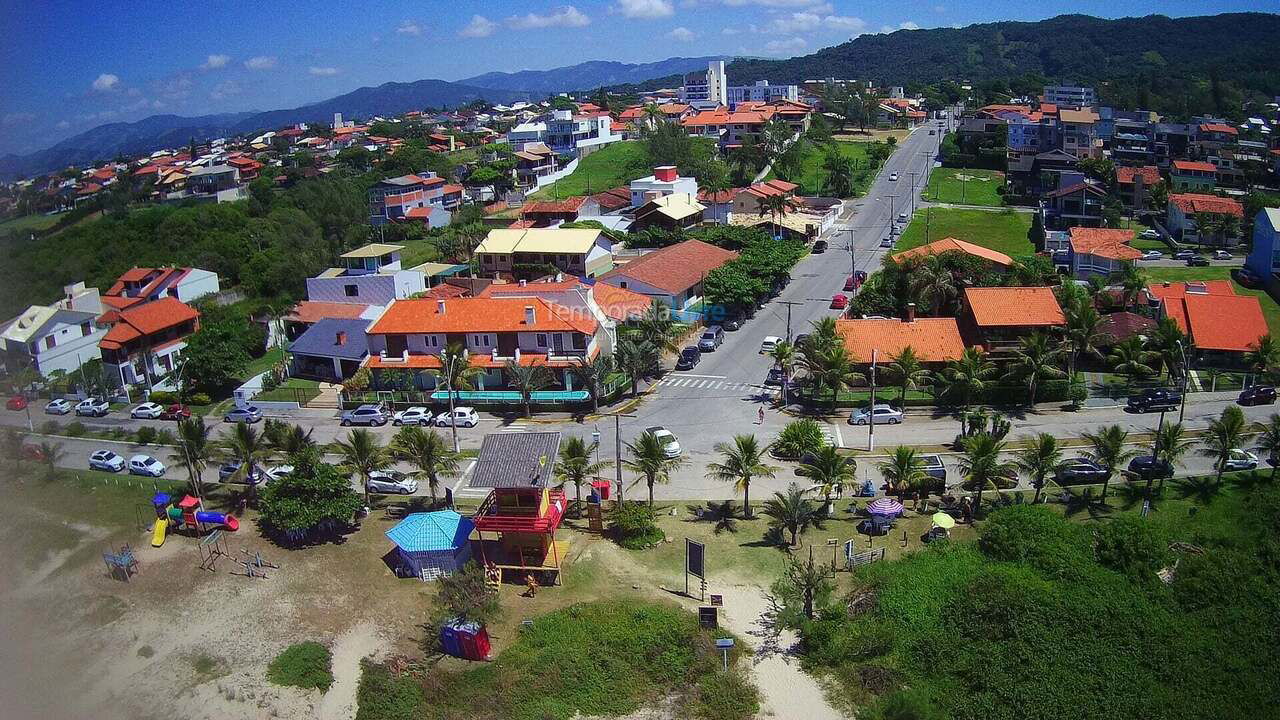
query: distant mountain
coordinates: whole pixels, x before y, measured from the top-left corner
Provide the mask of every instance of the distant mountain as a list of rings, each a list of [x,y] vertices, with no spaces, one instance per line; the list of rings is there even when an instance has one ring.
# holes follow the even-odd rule
[[[693,57],[675,57],[649,63],[632,64],[608,61],[590,61],[575,65],[544,70],[528,70],[511,73],[491,72],[457,81],[463,84],[487,88],[527,91],[537,93],[552,93],[591,89],[603,86],[630,85],[661,77],[674,76],[697,70],[705,70],[708,62],[730,58],[719,56]]]
[[[194,137],[197,141],[276,129],[298,122],[330,122],[337,111],[350,118],[399,114],[413,109],[455,107],[480,99],[500,104],[531,99],[535,94],[518,91],[484,88],[440,80],[429,79],[408,83],[391,82],[375,87],[365,87],[331,99],[290,109],[189,117],[156,114],[135,122],[102,125],[61,141],[49,148],[22,156],[12,154],[0,157],[0,178],[15,178],[112,159],[118,155],[132,155],[185,145]]]

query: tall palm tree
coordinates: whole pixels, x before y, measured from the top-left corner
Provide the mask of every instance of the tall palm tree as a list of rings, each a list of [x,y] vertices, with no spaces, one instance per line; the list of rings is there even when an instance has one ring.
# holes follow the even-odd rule
[[[1028,476],[1035,490],[1034,503],[1039,503],[1043,489],[1050,477],[1054,475],[1063,462],[1062,453],[1055,436],[1047,433],[1040,433],[1026,441],[1025,446],[1017,453],[1014,462],[1018,470]]]
[[[648,487],[648,503],[651,508],[654,503],[653,492],[656,483],[669,483],[671,473],[685,464],[685,458],[678,456],[669,458],[666,453],[666,447],[652,431],[645,431],[635,440],[625,445],[632,459],[623,461],[623,467],[641,476],[637,481],[643,480]]]
[[[757,478],[772,478],[778,469],[768,465],[763,460],[769,446],[758,441],[754,435],[743,434],[735,436],[732,444],[722,443],[715,444],[715,450],[723,456],[723,461],[710,463],[707,472],[716,480],[734,483],[736,489],[744,492],[744,516],[748,518],[753,517],[749,497],[750,483]]]
[[[571,369],[572,374],[578,378],[591,397],[594,412],[598,412],[600,398],[606,390],[608,380],[614,369],[613,356],[600,353],[593,360],[579,359]]]
[[[963,445],[963,453],[959,459],[959,468],[967,483],[976,488],[974,512],[976,517],[980,514],[983,492],[988,486],[998,491],[1000,482],[1008,476],[1014,469],[1013,463],[1001,460],[1000,455],[1004,452],[1006,444],[987,433],[983,432],[966,438]]]
[[[813,330],[808,340],[808,347],[818,351],[842,344],[838,331],[838,326],[835,318],[831,316],[824,316],[811,322]]]
[[[1068,351],[1068,374],[1074,376],[1079,357],[1085,353],[1100,359],[1104,356],[1098,347],[1103,339],[1100,329],[1102,317],[1090,301],[1086,300],[1067,304],[1065,338]],[[1073,287],[1079,287],[1072,283],[1065,283]]]
[[[795,344],[791,342],[783,341],[777,343],[768,353],[769,357],[773,360],[775,365],[784,371],[788,378],[789,378],[795,368],[797,360],[797,348]]]
[[[1260,450],[1265,451],[1266,455],[1272,466],[1270,480],[1274,483],[1277,472],[1280,468],[1280,414],[1272,413],[1267,421],[1260,426],[1260,434],[1256,442],[1256,447]]]
[[[459,470],[459,459],[444,438],[433,429],[423,429],[422,427],[409,425],[401,428],[392,438],[389,448],[394,457],[412,464],[418,468],[420,476],[425,476],[431,494],[433,505],[436,501],[440,477],[454,476]]]
[[[1124,262],[1114,278],[1120,285],[1123,291],[1125,300],[1125,308],[1133,307],[1139,294],[1145,289],[1147,282],[1144,272],[1133,262]]]
[[[985,389],[987,381],[997,370],[981,348],[970,347],[965,349],[960,359],[950,363],[943,376],[947,393],[958,396],[961,401],[962,410],[961,421],[961,434],[967,434],[967,419],[975,396]]]
[[[1219,484],[1232,450],[1241,448],[1244,441],[1244,436],[1248,429],[1248,422],[1239,406],[1231,405],[1224,409],[1220,417],[1211,421],[1201,439],[1204,446],[1198,454],[1215,460],[1215,484]]]
[[[1280,344],[1269,333],[1262,336],[1254,343],[1249,346],[1249,350],[1246,356],[1246,361],[1255,372],[1264,373],[1280,364]]]
[[[674,324],[667,306],[654,302],[649,307],[635,322],[637,332],[641,339],[659,350],[674,351],[678,349],[675,344],[673,336]]]
[[[205,424],[203,416],[180,419],[177,424],[177,450],[170,455],[170,459],[181,463],[187,470],[193,494],[203,499],[203,473],[215,449],[214,445],[210,440],[210,428]]]
[[[813,388],[813,395],[815,402],[823,390],[829,388],[832,392],[832,408],[836,407],[841,391],[864,381],[866,377],[863,373],[856,371],[847,349],[843,344],[834,344],[828,347],[805,353],[802,357],[802,365]],[[816,343],[813,337],[809,339],[811,350]]]
[[[570,483],[575,487],[578,506],[582,504],[581,486],[610,464],[608,461],[591,462],[599,443],[588,444],[579,436],[569,436],[562,443],[556,468],[556,472],[563,482]]]
[[[294,424],[280,423],[270,433],[265,426],[263,432],[264,438],[273,451],[285,458],[317,445],[312,438],[313,428],[303,429],[300,425]]]
[[[763,514],[770,518],[770,525],[781,531],[787,531],[790,536],[789,546],[796,546],[799,534],[812,525],[820,526],[823,514],[804,496],[804,490],[793,482],[788,487],[786,492],[775,492],[772,498],[765,500]]]
[[[474,389],[474,379],[484,374],[483,368],[473,365],[463,344],[459,342],[447,344],[440,354],[441,369],[430,371],[438,377],[441,385],[457,401],[457,392]]]
[[[959,289],[955,277],[938,255],[929,255],[911,272],[911,286],[914,294],[929,305],[932,316],[941,316],[947,304],[958,297]]]
[[[900,388],[900,406],[905,404],[905,397],[909,389],[914,389],[927,382],[932,374],[925,368],[911,345],[907,345],[897,354],[891,357],[887,369],[890,375],[897,380]]]
[[[1041,331],[1021,338],[1019,347],[1015,352],[1008,366],[1004,378],[1008,380],[1021,381],[1027,386],[1029,405],[1034,408],[1038,387],[1040,381],[1064,377],[1066,373],[1057,366],[1062,352],[1061,347],[1051,343],[1047,335]]]
[[[884,480],[888,493],[901,495],[926,488],[931,478],[924,470],[923,461],[915,448],[901,445],[893,449],[886,460],[876,466]]]
[[[1172,378],[1175,369],[1181,359],[1183,350],[1187,344],[1187,339],[1186,335],[1173,319],[1167,316],[1160,319],[1149,337],[1149,348],[1160,355],[1164,365]]]
[[[1166,461],[1175,469],[1195,442],[1186,435],[1183,425],[1179,423],[1164,423],[1157,429],[1153,446],[1153,456]],[[1153,479],[1150,475],[1147,479],[1146,494],[1150,499]],[[1162,476],[1160,485],[1163,487],[1164,480]]]
[[[505,370],[509,382],[520,394],[524,409],[524,417],[531,417],[531,399],[532,393],[543,389],[551,384],[552,378],[546,367],[539,365],[522,366],[514,360],[507,360]]]
[[[648,342],[624,336],[620,341],[614,356],[614,361],[620,371],[626,374],[631,387],[631,394],[634,398],[638,392],[639,381],[649,373],[656,364],[658,352],[655,346]]]
[[[364,428],[350,430],[347,439],[336,439],[333,444],[338,454],[342,459],[342,466],[350,472],[357,474],[361,478],[366,507],[370,505],[370,497],[368,483],[372,473],[387,468],[391,463],[391,457],[388,449],[381,444],[374,433]]]
[[[1102,467],[1105,473],[1101,499],[1105,501],[1109,488],[1109,483],[1115,472],[1123,463],[1139,453],[1135,450],[1127,447],[1128,432],[1116,424],[1102,427],[1098,432],[1084,432],[1081,437],[1090,445],[1084,455]]]
[[[831,495],[836,487],[855,482],[857,464],[854,458],[842,455],[832,445],[825,445],[810,457],[809,462],[803,463],[797,468],[796,474],[810,479],[824,497],[823,514],[828,513],[831,506]]]
[[[759,199],[759,212],[761,216],[770,215],[774,226],[774,235],[776,236],[780,231],[779,218],[785,217],[786,213],[793,208],[793,201],[788,197],[784,195],[770,195]]]
[[[1141,338],[1137,336],[1132,336],[1114,345],[1110,357],[1116,372],[1129,376],[1131,380],[1150,376],[1155,374],[1155,370],[1151,363],[1158,357],[1156,353],[1146,349]]]
[[[243,482],[249,485],[251,496],[256,495],[257,482],[253,479],[260,476],[260,465],[273,454],[268,443],[254,427],[243,422],[239,422],[234,425],[230,434],[220,442],[223,458],[238,463],[237,470],[226,479],[231,482]]]
[[[648,127],[651,129],[657,126],[657,124],[665,119],[664,113],[656,103],[650,102],[645,105],[642,110],[642,114],[647,123]]]

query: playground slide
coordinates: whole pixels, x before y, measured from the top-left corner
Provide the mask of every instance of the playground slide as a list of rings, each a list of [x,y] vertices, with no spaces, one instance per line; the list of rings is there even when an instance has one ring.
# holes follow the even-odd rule
[[[195,518],[198,522],[224,526],[227,530],[232,531],[238,530],[238,519],[233,516],[215,512],[201,511],[195,513]]]
[[[162,546],[165,540],[168,522],[166,518],[158,518],[155,522],[153,529],[152,539],[151,543],[153,547],[158,547]]]

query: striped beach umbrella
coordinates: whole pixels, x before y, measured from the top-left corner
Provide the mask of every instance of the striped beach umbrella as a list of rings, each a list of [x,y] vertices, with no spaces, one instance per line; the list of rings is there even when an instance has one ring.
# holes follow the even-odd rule
[[[869,503],[867,509],[868,513],[873,515],[890,516],[895,516],[899,515],[904,511],[904,507],[900,502],[888,497],[881,497]]]

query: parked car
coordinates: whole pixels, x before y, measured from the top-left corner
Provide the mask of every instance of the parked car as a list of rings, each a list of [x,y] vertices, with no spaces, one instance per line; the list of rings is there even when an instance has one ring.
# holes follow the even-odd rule
[[[170,405],[161,413],[160,418],[162,420],[176,421],[191,418],[191,411],[189,407],[185,405],[176,403]]]
[[[784,383],[786,377],[785,372],[782,368],[775,366],[769,369],[764,382],[764,386],[774,386],[781,387]]]
[[[139,454],[131,457],[128,462],[128,470],[130,474],[151,477],[162,477],[165,473],[166,467],[153,457],[147,455]]]
[[[230,479],[240,470],[242,463],[238,460],[232,459],[221,464],[218,471],[219,480],[223,482],[230,482]],[[243,474],[237,481],[242,484],[253,485],[259,484],[265,478],[261,467],[254,465],[248,473]]]
[[[714,325],[706,328],[702,333],[699,339],[698,346],[699,350],[706,352],[714,351],[722,344],[724,337],[724,332],[722,327],[718,325]]]
[[[1277,399],[1277,392],[1275,387],[1267,385],[1255,385],[1243,390],[1239,395],[1236,402],[1240,405],[1274,404]]]
[[[742,326],[744,319],[740,317],[732,317],[726,319],[722,324],[723,329],[727,331],[738,331]]]
[[[417,492],[418,486],[416,480],[400,472],[393,470],[379,470],[371,473],[366,484],[366,490],[371,493],[395,494],[410,495]]]
[[[782,339],[776,336],[766,336],[763,340],[761,345],[760,352],[762,354],[766,354],[772,351],[782,340]]]
[[[892,248],[894,244],[892,237],[886,237],[881,240],[880,245],[881,248]]]
[[[165,410],[162,406],[153,402],[144,402],[133,408],[130,414],[132,419],[158,419]]]
[[[918,456],[923,470],[926,474],[944,483],[944,486],[947,476],[947,472],[941,456],[934,454],[926,454]]]
[[[854,275],[848,275],[844,283],[843,290],[847,292],[856,290],[856,279]]]
[[[262,419],[262,414],[259,408],[255,406],[247,406],[235,408],[225,414],[224,419],[225,422],[243,422],[249,424],[256,423]]]
[[[867,272],[864,270],[857,270],[854,272],[854,276],[856,283],[856,285],[860,287],[867,280],[868,276]]]
[[[430,425],[433,417],[433,413],[428,408],[420,406],[413,406],[403,410],[396,412],[392,420],[393,425],[399,426],[404,425]]]
[[[1156,230],[1152,229],[1146,229],[1141,232],[1138,237],[1142,239],[1147,239],[1152,240],[1159,239],[1159,234]]]
[[[827,250],[828,244],[826,240],[819,239],[814,242],[811,248],[811,252],[814,254],[822,254]]]
[[[1149,250],[1144,252],[1141,258],[1143,260],[1160,260],[1163,256],[1163,252],[1156,250]]]
[[[891,181],[897,181],[898,179],[898,175],[896,172],[890,174],[889,179]]]
[[[908,216],[906,212],[900,212],[897,217],[897,223],[905,223],[909,220]]]
[[[936,134],[936,130],[934,129],[930,129],[928,134],[931,136],[937,135]]]
[[[664,449],[664,453],[667,458],[672,458],[679,457],[682,452],[682,448],[673,433],[661,426],[652,426],[645,429],[645,431],[653,434],[658,442]]]
[[[1169,410],[1176,409],[1181,402],[1181,394],[1175,390],[1160,388],[1152,388],[1143,391],[1137,395],[1129,397],[1127,401],[1127,409],[1139,413],[1143,413],[1156,410]]]
[[[90,398],[82,401],[75,406],[75,416],[81,416],[100,417],[105,416],[109,413],[110,407],[109,403],[105,400],[96,398]]]
[[[472,407],[458,407],[451,411],[446,411],[442,412],[436,416],[436,425],[439,427],[446,427],[453,426],[473,428],[477,425],[479,420],[478,414]]]
[[[1239,267],[1235,272],[1237,280],[1243,285],[1247,287],[1258,287],[1261,283],[1261,279],[1252,271],[1246,267]]]
[[[46,414],[65,415],[72,411],[73,407],[69,401],[63,398],[53,399],[45,405],[44,411]]]
[[[1065,460],[1060,466],[1055,474],[1057,482],[1101,482],[1106,478],[1107,472],[1101,465],[1087,458],[1081,457],[1076,457]]]
[[[273,481],[278,481],[292,473],[295,468],[291,465],[281,465],[268,468],[262,470],[263,475],[265,476],[263,482]]]
[[[1203,267],[1211,265],[1208,259],[1198,255],[1188,258],[1185,265],[1192,267]]]
[[[387,414],[380,405],[366,404],[353,409],[343,412],[340,421],[341,426],[361,425],[381,426],[388,422]]]
[[[1175,253],[1173,257],[1177,260],[1187,260],[1191,258],[1196,256],[1196,252],[1189,250],[1183,250]]]
[[[844,294],[838,293],[833,296],[830,305],[830,309],[838,309],[842,310],[846,308],[848,304],[848,298]]]
[[[682,350],[676,362],[675,367],[676,370],[688,370],[692,369],[697,365],[701,358],[701,350],[695,345],[691,345]]]
[[[19,395],[9,397],[6,403],[6,409],[13,411],[20,411],[25,410],[28,406],[28,401],[26,397]]]
[[[1145,479],[1149,478],[1172,477],[1174,472],[1171,464],[1166,460],[1156,460],[1152,455],[1140,455],[1131,460],[1128,467],[1128,471]]]
[[[878,404],[871,408],[863,408],[852,411],[848,423],[854,425],[866,425],[870,422],[876,424],[900,424],[904,418],[903,412],[886,404]]]
[[[1229,456],[1223,466],[1224,470],[1229,471],[1238,471],[1255,469],[1258,465],[1258,459],[1256,455],[1243,449],[1236,448],[1229,451]]]
[[[89,456],[89,469],[111,472],[119,472],[125,468],[126,462],[124,458],[111,450],[97,450]]]
[[[1216,260],[1231,260],[1233,256],[1231,253],[1225,250],[1215,250],[1212,257]]]

